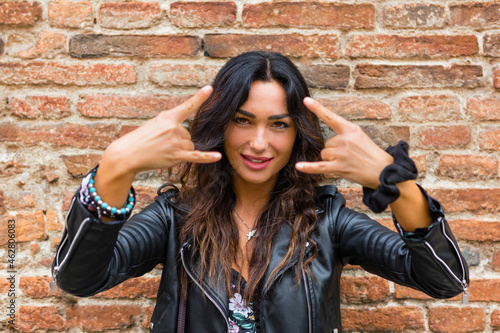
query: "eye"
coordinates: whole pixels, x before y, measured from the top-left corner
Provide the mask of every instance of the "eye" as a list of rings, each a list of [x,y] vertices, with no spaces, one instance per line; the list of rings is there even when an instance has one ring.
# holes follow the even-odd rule
[[[250,121],[246,118],[240,117],[236,117],[232,120],[237,124],[242,125],[248,124],[249,122]]]
[[[291,126],[285,122],[278,121],[273,123],[274,127],[276,127],[278,129],[285,129]]]

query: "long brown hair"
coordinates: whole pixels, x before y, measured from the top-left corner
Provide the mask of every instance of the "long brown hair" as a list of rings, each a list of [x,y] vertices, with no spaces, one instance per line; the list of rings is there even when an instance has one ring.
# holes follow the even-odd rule
[[[289,224],[292,231],[288,252],[279,265],[272,272],[269,281],[297,255],[299,259],[296,269],[296,279],[299,284],[302,268],[310,275],[308,263],[317,256],[318,248],[312,237],[317,222],[315,190],[322,176],[300,173],[295,168],[295,163],[302,161],[315,161],[320,159],[320,152],[324,145],[318,118],[303,105],[303,98],[310,95],[303,77],[292,62],[281,54],[266,52],[248,52],[231,59],[218,73],[213,83],[213,93],[199,109],[191,127],[191,136],[196,148],[203,151],[220,151],[224,157],[217,163],[205,164],[186,163],[181,172],[182,197],[189,200],[191,208],[185,219],[180,231],[181,244],[189,240],[194,242],[193,260],[200,262],[199,281],[207,275],[212,283],[224,278],[228,294],[232,294],[230,284],[232,263],[241,263],[242,255],[239,245],[239,232],[232,213],[236,200],[232,185],[232,167],[225,156],[223,145],[225,130],[238,109],[248,98],[251,84],[258,80],[267,81],[276,80],[285,90],[288,111],[297,127],[297,134],[290,160],[280,173],[269,200],[262,209],[255,226],[259,237],[255,238],[251,254],[248,259],[249,275],[244,295],[247,300],[254,299],[269,265],[273,240],[284,223]],[[312,245],[312,255],[304,260],[307,241]],[[187,292],[187,276],[182,277],[183,292]]]

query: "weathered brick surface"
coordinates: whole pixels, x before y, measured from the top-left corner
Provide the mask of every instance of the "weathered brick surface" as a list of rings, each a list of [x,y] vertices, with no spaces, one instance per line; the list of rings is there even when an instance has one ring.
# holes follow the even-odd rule
[[[462,125],[452,125],[450,126],[427,126],[418,130],[418,146],[427,149],[464,148],[471,140],[471,135],[469,127]]]
[[[479,133],[479,146],[481,150],[490,151],[498,151],[500,148],[500,129],[496,128],[492,128],[486,127],[488,128],[483,128]]]
[[[492,262],[492,267],[494,271],[500,271],[500,251],[498,251],[494,254]]]
[[[18,44],[17,48],[21,50],[9,52],[13,55],[11,56],[27,59],[41,58],[46,59],[51,59],[66,53],[66,36],[64,33],[52,31],[42,31],[37,34],[36,42],[32,45],[26,42],[21,39]],[[13,38],[9,38],[9,49],[16,48]],[[29,47],[26,48],[26,43]]]
[[[99,9],[99,23],[103,28],[118,29],[128,29],[149,28],[159,24],[162,18],[162,11],[159,2],[108,2],[101,5]]]
[[[398,65],[400,66],[388,65],[356,65],[357,73],[354,86],[358,89],[381,88],[446,88],[475,88],[483,85],[483,71],[481,66],[469,65],[452,65],[449,69],[442,66]]]
[[[43,10],[42,6],[39,2],[21,1],[0,1],[0,25],[32,25],[36,23],[42,16]]]
[[[34,119],[40,118],[47,119],[60,119],[69,116],[71,112],[69,100],[66,96],[27,96],[25,97],[13,97],[9,99],[9,104],[12,114],[13,114],[21,118]]]
[[[188,86],[200,87],[211,83],[220,68],[219,66],[209,65],[199,65],[167,64],[154,64],[150,66],[149,73],[150,81],[163,87]]]
[[[348,331],[366,330],[375,332],[378,331],[390,331],[403,332],[411,330],[422,330],[424,327],[424,320],[422,312],[418,308],[412,307],[387,307],[383,308],[354,309],[346,308],[341,309],[343,328]]]
[[[498,68],[494,70],[493,75],[493,84],[494,88],[499,89],[500,89],[500,68]]]
[[[412,37],[393,35],[385,35],[358,34],[349,36],[347,43],[345,54],[351,57],[376,58],[387,58],[391,59],[404,58],[446,58],[473,55],[479,51],[479,45],[476,37],[471,35],[444,36],[438,35],[427,35]]]
[[[94,58],[108,56],[147,57],[179,57],[195,55],[199,50],[201,46],[201,40],[195,36],[168,36],[146,35],[102,35],[87,34],[74,36],[70,39],[69,46],[69,51],[72,57],[77,58]]]
[[[63,28],[78,28],[93,27],[93,12],[92,3],[89,1],[80,1],[54,0],[49,2],[48,7],[48,18],[51,26]]]
[[[84,305],[86,306],[73,306],[68,308],[66,312],[66,319],[70,327],[78,327],[85,331],[101,331],[114,329],[117,330],[125,329],[132,326],[134,322],[134,318],[141,314],[142,310],[139,306],[124,305],[102,306]]]
[[[1,37],[0,40],[0,55],[2,55],[4,51],[5,42],[4,41]]]
[[[275,3],[262,3],[253,5],[249,4],[244,6],[242,17],[245,26],[254,27],[286,26],[309,27],[324,27],[342,29],[367,29],[374,28],[374,19],[375,9],[373,5],[369,4],[345,4],[312,2],[279,2]]]
[[[125,298],[134,299],[140,297],[152,298],[156,298],[160,280],[159,278],[144,278],[140,277],[138,278],[131,279],[111,289],[101,293],[97,294],[96,297],[109,298]]]
[[[464,181],[471,181],[484,180],[498,177],[499,165],[498,160],[495,158],[487,156],[469,155],[444,155],[440,158],[438,167],[436,170],[436,174],[441,177]]]
[[[172,24],[176,26],[193,28],[197,27],[228,26],[235,22],[237,13],[236,3],[232,2],[173,2],[170,7],[170,19]]]
[[[429,317],[429,325],[432,332],[475,332],[485,330],[485,314],[483,309],[468,307],[434,307],[429,309],[428,313]]]
[[[382,9],[384,26],[393,29],[413,29],[418,28],[423,29],[442,28],[447,25],[446,7],[438,4],[410,3],[409,4],[387,5]]]
[[[64,319],[59,312],[56,306],[20,306],[19,309],[18,319],[16,322],[21,332],[31,333],[32,332],[46,332],[50,330],[57,331],[62,331],[66,324]]]
[[[469,189],[458,189],[454,190],[450,189],[442,189],[430,190],[431,195],[437,198],[449,213],[470,211],[476,214],[494,214],[500,212],[500,189],[477,189],[471,188]]]
[[[312,66],[300,66],[301,72],[305,78],[308,85],[313,88],[320,88],[336,90],[343,90],[347,88],[349,82],[350,74],[350,70],[348,66],[340,65],[314,65]]]
[[[487,55],[493,57],[500,57],[500,34],[486,34],[483,38],[483,47],[485,55]]]
[[[341,298],[343,302],[350,303],[362,303],[380,301],[386,298],[390,294],[388,281],[378,277],[371,276],[367,277],[344,277],[341,282]]]
[[[291,57],[306,57],[315,58],[319,57],[336,58],[339,56],[338,48],[340,43],[337,35],[308,35],[292,34],[270,35],[254,35],[232,34],[208,34],[204,36],[205,54],[210,57],[221,58],[232,57],[244,52],[258,50],[271,51],[278,52]]]
[[[331,111],[336,113],[352,121],[360,119],[375,119],[379,120],[391,118],[391,110],[390,106],[377,99],[373,99],[352,97],[341,97],[337,98],[325,98],[317,100]]]
[[[43,213],[41,210],[33,212],[22,212],[15,215],[11,215],[3,216],[0,221],[3,230],[7,230],[7,220],[15,220],[15,233],[17,242],[28,242],[37,239],[39,239],[45,236],[45,221]],[[8,239],[7,233],[2,233],[0,236],[0,245],[3,245],[7,243]]]
[[[410,138],[410,134],[409,127],[405,126],[383,126],[368,125],[364,126],[361,126],[362,128],[375,143],[384,149],[390,145],[395,145],[402,140],[408,142]]]
[[[500,279],[472,279],[469,288],[469,300],[472,301],[500,302]]]
[[[500,310],[495,310],[492,312],[491,319],[491,325],[495,328],[500,328]]]
[[[452,25],[461,26],[466,26],[481,30],[489,28],[500,27],[500,5],[493,3],[471,3],[450,6],[451,22]]]
[[[92,169],[100,160],[103,155],[97,154],[82,154],[80,155],[62,155],[61,157],[71,177],[78,178],[85,176],[91,168]]]
[[[467,100],[467,110],[470,115],[476,120],[484,121],[493,120],[500,120],[500,98],[496,97],[473,97]]]
[[[11,85],[38,84],[75,85],[81,86],[88,85],[111,85],[133,83],[136,81],[136,74],[133,65],[127,64],[92,64],[72,63],[46,62],[34,61],[27,63],[0,63],[0,84]]]
[[[86,117],[99,118],[115,117],[116,118],[138,118],[143,119],[152,118],[162,111],[171,109],[187,100],[188,96],[168,96],[148,95],[132,96],[110,95],[87,95],[82,96],[77,106],[79,112]]]
[[[460,102],[458,97],[445,95],[431,95],[425,96],[417,95],[403,98],[399,102],[399,111],[402,118],[406,121],[416,122],[443,121],[457,120],[461,118],[460,109]]]
[[[500,241],[500,221],[486,222],[474,220],[452,220],[449,222],[452,229],[457,239],[467,240],[472,241]]]

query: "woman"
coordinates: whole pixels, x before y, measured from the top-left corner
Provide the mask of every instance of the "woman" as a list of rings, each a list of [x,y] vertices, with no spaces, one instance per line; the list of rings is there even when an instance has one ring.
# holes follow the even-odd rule
[[[146,122],[143,126],[117,140],[106,149],[99,166],[85,177],[71,204],[66,231],[53,264],[53,278],[64,291],[80,296],[89,296],[110,288],[131,277],[141,276],[162,262],[163,271],[150,331],[162,332],[341,332],[339,283],[342,267],[347,264],[356,264],[375,274],[439,298],[451,297],[467,290],[468,268],[449,229],[440,205],[415,183],[416,171],[403,142],[385,152],[374,144],[358,126],[332,113],[310,97],[303,77],[288,59],[276,53],[249,52],[232,59],[218,73],[212,86],[204,87],[187,102]],[[171,187],[165,191],[160,188],[155,202],[129,219],[135,198],[131,184],[136,174],[144,170],[173,167],[182,164],[180,191]],[[332,185],[319,187],[323,174],[332,173],[363,185],[365,203],[377,213],[389,204],[400,234],[392,232],[366,216],[347,209],[343,198]],[[337,134],[324,144],[320,131],[318,116]],[[181,124],[194,110],[198,110],[189,133]]]

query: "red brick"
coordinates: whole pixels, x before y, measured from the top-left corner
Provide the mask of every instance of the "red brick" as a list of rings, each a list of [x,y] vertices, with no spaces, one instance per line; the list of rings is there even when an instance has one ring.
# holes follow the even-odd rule
[[[498,159],[489,156],[467,155],[443,155],[439,161],[439,165],[435,172],[438,176],[451,179],[465,181],[472,181],[485,180],[493,178],[497,178],[499,167]]]
[[[12,192],[5,196],[5,200],[4,203],[6,207],[12,210],[17,210],[33,208],[35,206],[34,202],[35,198],[33,194],[22,191],[18,191],[16,192]]]
[[[36,23],[42,16],[43,9],[39,2],[15,1],[2,1],[0,4],[0,25],[32,25]]]
[[[497,251],[494,255],[492,262],[492,267],[494,271],[500,272],[500,251]]]
[[[494,310],[491,315],[491,326],[494,328],[500,328],[500,310]]]
[[[37,33],[35,43],[28,43],[29,47],[26,48],[27,43],[18,43],[17,48],[22,48],[19,50],[14,52],[10,52],[13,56],[25,59],[42,58],[50,59],[62,54],[66,53],[66,35],[60,32],[48,31],[42,31]],[[9,48],[16,44],[14,40],[11,43],[12,38],[9,38]]]
[[[145,307],[144,310],[145,310],[146,318],[142,321],[141,326],[142,328],[146,329],[150,329],[151,318],[154,310],[154,307]]]
[[[56,211],[52,209],[51,209],[46,212],[46,227],[47,231],[62,231],[64,227],[64,222],[60,220],[58,215]]]
[[[418,171],[418,178],[422,178],[425,177],[427,170],[427,159],[426,155],[424,155],[416,156],[410,155],[416,166]]]
[[[31,84],[48,84],[71,85],[83,86],[96,85],[106,85],[127,84],[136,82],[136,73],[133,65],[125,64],[92,64],[70,63],[46,62],[35,61],[27,63],[0,63],[0,84],[12,85]]]
[[[11,109],[12,114],[22,118],[31,119],[60,119],[69,116],[71,112],[68,98],[65,96],[27,96],[23,98],[17,97],[10,98],[8,103]]]
[[[89,305],[87,306],[72,306],[67,309],[66,316],[69,327],[79,328],[85,331],[91,331],[96,332],[113,329],[117,330],[121,330],[129,328],[134,324],[134,318],[142,313],[141,307],[137,306],[120,305],[104,306],[97,306]]]
[[[349,120],[371,119],[382,120],[386,120],[391,119],[391,109],[389,105],[381,101],[374,98],[346,97],[340,97],[336,98],[328,98],[318,99],[318,101],[331,111],[336,113]]]
[[[410,330],[423,331],[425,325],[423,315],[420,309],[415,307],[386,307],[382,308],[367,308],[359,309],[345,308],[341,309],[342,321],[343,329],[347,331],[362,331],[366,332],[391,331],[405,332]]]
[[[17,142],[30,145],[36,145],[40,143],[47,143],[56,146],[67,146],[83,148],[89,148],[104,149],[113,141],[118,137],[119,129],[117,125],[109,124],[99,124],[83,125],[67,123],[65,124],[59,124],[51,126],[47,125],[30,128],[20,126],[10,123],[0,124],[0,142],[4,141],[11,142]]]
[[[147,57],[169,57],[173,58],[197,55],[201,48],[201,38],[194,36],[174,35],[170,36],[148,35],[111,35],[86,34],[82,35],[76,35],[71,38],[69,44],[69,50],[72,57],[77,58],[92,58],[108,56]]]
[[[93,167],[97,165],[100,160],[102,156],[101,154],[83,154],[79,155],[62,155],[61,157],[71,177],[76,178],[80,178],[86,175]]]
[[[483,331],[485,328],[485,314],[484,309],[467,307],[433,307],[428,310],[429,329],[433,332],[439,333],[440,332],[446,333],[451,332],[472,332]]]
[[[494,222],[489,222],[473,220],[453,220],[449,222],[452,230],[456,238],[461,240],[476,241],[484,242],[489,241],[500,241],[500,221]],[[448,211],[450,207],[444,206],[446,211]]]
[[[446,6],[434,4],[425,4],[419,3],[417,4],[408,4],[388,5],[383,8],[383,20],[382,22],[385,27],[396,29],[409,29],[442,28],[447,25],[446,10]]]
[[[132,118],[147,119],[155,116],[162,111],[171,109],[188,99],[189,96],[171,96],[149,95],[137,95],[133,96],[115,95],[85,95],[80,97],[77,107],[83,116],[95,118],[105,118],[109,117],[122,118]]]
[[[34,256],[40,252],[40,246],[38,244],[34,243],[33,243],[31,244],[30,245],[30,252],[32,256]]]
[[[152,82],[162,87],[185,86],[201,87],[211,83],[221,66],[207,65],[169,64],[152,64],[149,69],[149,77]]]
[[[308,86],[312,88],[332,89],[336,89],[345,90],[348,85],[350,77],[350,70],[349,66],[341,65],[312,65],[310,66],[299,66],[299,69],[303,75],[306,81]]]
[[[7,226],[8,220],[15,220],[15,238],[18,243],[24,242],[28,242],[37,239],[42,239],[45,235],[45,222],[43,212],[40,210],[33,212],[25,212],[19,213],[15,216],[11,215],[4,216],[0,221],[2,228],[1,230],[7,230]],[[7,243],[8,239],[7,233],[0,233],[0,245],[3,245]]]
[[[232,34],[206,34],[204,40],[205,54],[210,57],[219,58],[233,57],[244,52],[260,50],[278,52],[290,57],[304,57],[315,58],[319,57],[326,58],[335,58],[339,57],[339,38],[335,35],[307,35],[293,34],[271,35],[254,35]]]
[[[161,22],[162,16],[162,11],[158,2],[111,2],[102,4],[99,10],[99,23],[103,28],[118,29],[128,29],[149,28],[157,25]]]
[[[65,326],[65,321],[59,313],[57,308],[54,306],[20,306],[18,317],[16,321],[21,332],[25,332],[29,333],[36,332],[46,332],[50,330],[61,332]]]
[[[458,98],[454,96],[442,95],[427,95],[423,96],[411,96],[404,98],[399,101],[399,109],[402,119],[406,121],[416,122],[443,121],[456,120],[461,119],[460,108],[460,102]]]
[[[500,4],[486,3],[479,3],[473,4],[454,5],[450,6],[451,21],[451,25],[472,27],[481,30],[494,27],[500,27]]]
[[[48,8],[48,17],[50,26],[65,28],[78,28],[93,27],[93,11],[91,2],[86,1],[74,2],[76,1],[57,0],[49,1]]]
[[[469,294],[469,301],[500,302],[500,279],[472,279],[468,288]]]
[[[152,298],[156,298],[160,282],[160,278],[146,278],[140,277],[138,278],[130,279],[115,287],[104,292],[98,294],[94,297],[111,298],[127,298],[132,299],[140,297]]]
[[[486,121],[491,120],[500,120],[500,99],[495,97],[488,97],[474,97],[470,98],[467,102],[467,110],[473,117],[476,120]]]
[[[27,171],[26,169],[29,169],[29,166],[20,163],[16,160],[12,160],[0,164],[0,176],[5,176],[9,177],[17,174],[21,174]]]
[[[497,151],[500,150],[500,129],[494,128],[483,128],[481,132],[479,132],[479,146],[481,150],[493,151]]]
[[[364,205],[362,201],[363,193],[361,188],[340,188],[338,189],[341,195],[345,197],[346,201],[346,206],[352,209],[359,211],[369,211],[369,209]]]
[[[416,36],[412,37],[393,35],[378,35],[357,34],[348,37],[345,53],[348,56],[356,58],[360,57],[371,58],[387,58],[391,59],[406,58],[447,58],[474,55],[478,53],[479,49],[477,38],[471,35],[460,35],[452,36],[432,35]]]
[[[470,142],[471,138],[470,129],[464,125],[453,125],[449,126],[426,126],[417,130],[418,146],[427,149],[463,148]]]
[[[430,195],[438,199],[445,208],[446,212],[463,212],[468,211],[477,214],[491,214],[500,212],[500,189],[480,189],[469,188],[465,189],[456,189],[452,190],[448,189],[429,189]]]
[[[493,73],[493,84],[494,88],[499,89],[500,89],[500,68],[496,68]]]
[[[433,298],[420,291],[407,287],[396,284],[394,286],[395,290],[394,291],[394,297],[397,299],[414,299],[425,300],[429,300],[433,299]]]
[[[52,281],[51,277],[37,277],[39,276],[31,277],[27,277],[21,276],[19,284],[19,288],[23,293],[25,295],[35,299],[56,296],[62,296],[65,294],[60,290],[52,291],[50,287]]]
[[[135,209],[139,210],[144,208],[148,205],[153,202],[157,194],[157,188],[155,187],[139,186],[134,186],[134,187],[136,194],[136,204]]]
[[[235,22],[237,13],[236,3],[232,2],[173,2],[170,7],[170,16],[171,22],[174,26],[193,28],[200,27],[227,26]]]
[[[399,65],[356,65],[357,74],[355,80],[355,88],[359,89],[382,88],[446,88],[475,88],[483,85],[483,70],[481,66],[469,65],[451,65],[450,69],[440,66]]]
[[[500,57],[500,34],[486,34],[483,38],[483,46],[484,54],[487,56],[496,57]]]
[[[2,38],[0,38],[0,55],[2,55],[4,51],[5,42],[4,42]]]
[[[362,277],[353,277],[345,276],[341,278],[340,293],[342,302],[346,303],[359,303],[374,302],[384,300],[390,293],[388,281],[379,277],[372,276]]]
[[[370,125],[362,125],[361,127],[372,140],[380,147],[384,149],[391,145],[395,145],[401,140],[408,142],[410,141],[410,130],[408,126],[392,126]]]
[[[65,213],[69,210],[71,202],[76,190],[74,191],[65,191],[64,194],[62,206],[61,208],[65,215]]]
[[[270,3],[248,4],[244,6],[242,15],[243,25],[250,27],[271,27],[275,26],[296,27],[314,27],[342,29],[372,29],[375,25],[375,7],[371,4],[346,4],[311,2],[274,2]]]

